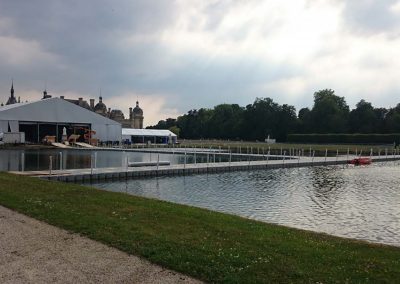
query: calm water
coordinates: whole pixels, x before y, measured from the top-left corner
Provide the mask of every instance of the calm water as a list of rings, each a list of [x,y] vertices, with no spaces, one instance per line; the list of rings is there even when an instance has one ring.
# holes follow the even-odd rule
[[[400,165],[392,162],[365,167],[323,167],[273,170],[202,175],[195,175],[183,177],[166,177],[118,182],[92,184],[97,188],[154,198],[185,204],[238,215],[248,218],[341,236],[400,246]]]
[[[36,170],[48,170],[50,161],[49,157],[53,156],[53,169],[60,169],[60,151],[62,154],[62,169],[91,168],[92,156],[95,150],[75,150],[71,149],[65,150],[51,149],[49,150],[0,150],[0,171],[18,171],[23,169],[27,171]],[[129,158],[129,162],[140,162],[157,161],[160,154],[160,161],[169,161],[173,164],[181,164],[185,163],[185,154],[164,154],[136,152],[110,151],[101,150],[97,152],[96,166],[99,168],[108,167],[119,167],[124,166],[126,154]],[[211,163],[215,159],[216,162],[226,162],[230,158],[226,155],[211,154],[208,158]],[[196,157],[196,163],[207,163],[207,155],[198,155]],[[186,155],[186,163],[194,163],[194,156]],[[237,158],[232,158],[232,162],[238,160]]]

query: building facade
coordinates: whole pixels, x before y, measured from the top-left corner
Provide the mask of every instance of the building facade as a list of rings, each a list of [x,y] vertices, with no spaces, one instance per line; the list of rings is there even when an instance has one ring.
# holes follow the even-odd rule
[[[120,123],[122,127],[126,128],[143,129],[143,119],[144,121],[143,110],[139,107],[139,103],[137,100],[135,108],[129,107],[129,118],[126,118],[121,110],[108,108],[104,103],[101,95],[99,98],[99,102],[95,105],[95,99],[90,99],[89,103],[82,98],[76,99],[68,99],[63,96],[59,97],[64,100],[96,113]],[[14,93],[13,81],[12,83],[10,92],[10,96],[5,105],[9,105],[21,102],[20,99],[17,100]],[[47,90],[44,90],[42,99],[48,99],[53,97],[48,94]]]
[[[108,108],[104,103],[100,95],[99,102],[91,108],[95,112],[103,116],[107,117],[120,123],[121,123],[122,127],[127,128],[143,129],[143,119],[144,121],[143,110],[139,107],[139,103],[137,100],[135,108],[129,107],[129,118],[126,118],[121,110]],[[91,104],[94,103],[94,99],[91,99]]]

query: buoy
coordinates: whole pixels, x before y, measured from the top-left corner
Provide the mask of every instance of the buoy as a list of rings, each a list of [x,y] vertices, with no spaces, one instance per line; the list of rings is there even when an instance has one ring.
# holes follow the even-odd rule
[[[347,162],[350,164],[357,165],[355,166],[360,165],[368,165],[372,163],[372,162],[371,158],[363,158],[359,157],[361,158],[356,158],[349,161]]]

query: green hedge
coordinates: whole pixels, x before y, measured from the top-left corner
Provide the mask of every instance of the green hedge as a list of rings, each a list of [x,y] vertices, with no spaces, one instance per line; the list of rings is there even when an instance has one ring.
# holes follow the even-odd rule
[[[288,142],[293,143],[323,143],[354,144],[391,144],[395,142],[397,146],[400,141],[400,133],[395,133],[391,134],[288,134]]]

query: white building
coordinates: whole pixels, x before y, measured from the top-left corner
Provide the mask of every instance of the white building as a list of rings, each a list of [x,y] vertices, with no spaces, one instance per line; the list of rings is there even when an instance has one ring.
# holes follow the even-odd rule
[[[169,130],[145,129],[140,129],[122,128],[122,141],[126,143],[126,142],[133,143],[143,143],[164,144],[175,144],[177,141],[177,135]]]
[[[68,137],[72,134],[80,134],[82,139],[86,129],[97,131],[92,137],[98,139],[103,142],[120,142],[122,130],[121,124],[91,111],[59,98],[49,98],[38,101],[26,103],[18,103],[2,106],[0,106],[0,132],[9,133],[9,132],[16,133],[21,132],[25,133],[25,142],[40,143],[45,136],[56,136],[56,141],[61,142],[63,129],[66,128]]]

